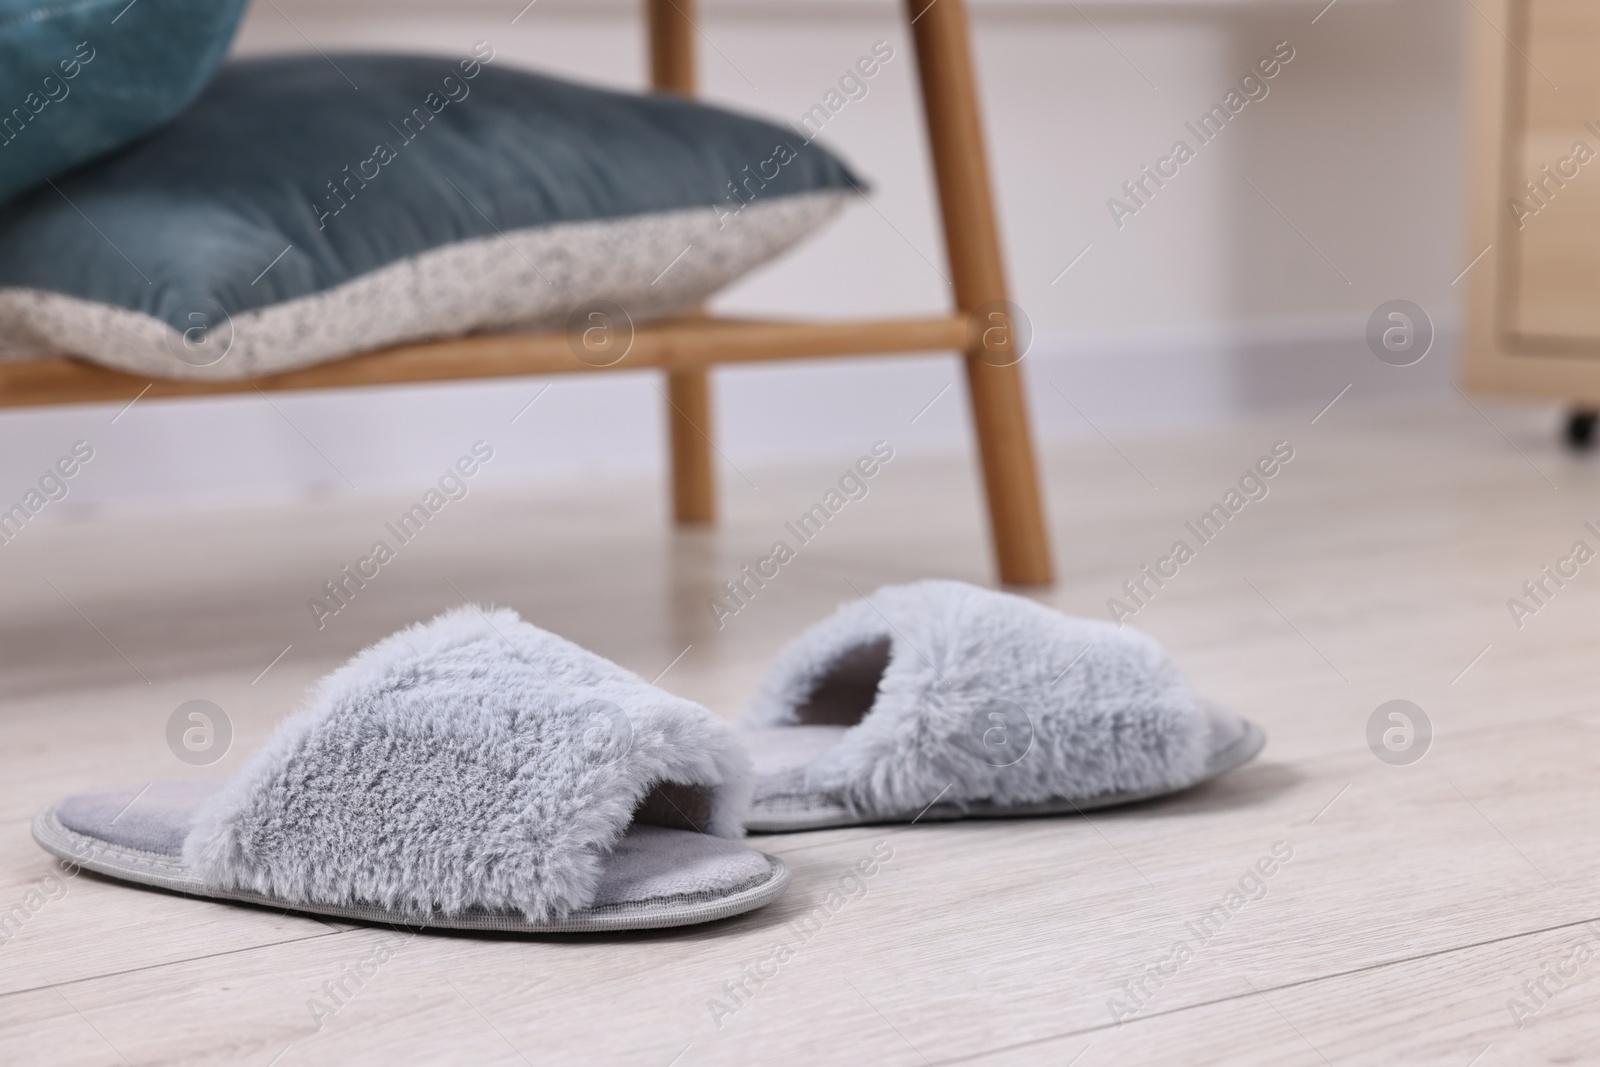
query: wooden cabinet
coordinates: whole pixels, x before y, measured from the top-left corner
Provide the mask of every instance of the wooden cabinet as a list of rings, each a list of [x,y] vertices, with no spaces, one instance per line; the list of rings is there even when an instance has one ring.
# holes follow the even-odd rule
[[[1567,400],[1586,407],[1600,406],[1600,4],[1593,0],[1476,0],[1477,12],[1468,10],[1470,159],[1467,258],[1480,257],[1465,275],[1466,384],[1477,389]]]

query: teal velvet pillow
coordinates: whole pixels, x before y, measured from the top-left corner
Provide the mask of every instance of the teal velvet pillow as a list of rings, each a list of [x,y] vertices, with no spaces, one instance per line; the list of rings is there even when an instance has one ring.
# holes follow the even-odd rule
[[[484,44],[465,57],[321,54],[262,57],[229,62],[183,114],[141,141],[0,207],[0,359],[69,354],[152,377],[226,379],[277,373],[380,347],[483,330],[584,328],[593,313],[642,323],[687,309],[804,238],[860,194],[861,183],[841,160],[794,129],[670,95],[618,93],[516,70]]]
[[[49,178],[143,136],[174,117],[193,100],[223,61],[245,5],[243,0],[0,0],[0,203]]]

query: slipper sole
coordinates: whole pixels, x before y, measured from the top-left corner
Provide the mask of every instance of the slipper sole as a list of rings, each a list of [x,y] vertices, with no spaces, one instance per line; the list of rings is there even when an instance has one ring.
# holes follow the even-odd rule
[[[341,906],[290,902],[248,891],[207,888],[178,858],[117,845],[68,829],[50,808],[37,816],[32,823],[33,840],[65,863],[123,881],[200,898],[245,903],[306,914],[404,927],[430,929],[535,934],[587,933],[657,929],[702,923],[735,916],[758,908],[779,897],[790,881],[790,871],[781,859],[763,854],[769,867],[765,875],[729,893],[689,895],[607,905],[578,911],[562,919],[538,923],[517,912],[470,910],[454,915],[411,915],[373,906]]]
[[[866,825],[1044,816],[1087,812],[1183,792],[1251,761],[1266,744],[1266,733],[1254,723],[1243,719],[1244,731],[1241,736],[1209,757],[1203,777],[1177,789],[1166,788],[1142,791],[1110,792],[1076,801],[1058,797],[1021,805],[999,805],[977,800],[964,804],[936,802],[922,811],[882,817],[862,817],[826,795],[776,797],[756,802],[744,824],[748,833],[783,833]]]

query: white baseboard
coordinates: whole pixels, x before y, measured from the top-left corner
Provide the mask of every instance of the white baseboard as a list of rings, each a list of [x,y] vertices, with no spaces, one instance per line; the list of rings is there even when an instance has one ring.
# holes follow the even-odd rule
[[[1096,424],[1139,434],[1192,426],[1211,425],[1272,408],[1325,403],[1348,385],[1352,401],[1448,392],[1455,375],[1457,333],[1454,310],[1436,317],[1434,343],[1428,355],[1412,367],[1396,368],[1380,362],[1365,345],[1366,317],[1341,315],[1310,316],[1200,324],[1182,329],[1045,339],[1029,355],[1031,395],[1041,440],[1061,439],[1072,422],[1051,417],[1052,402],[1068,413],[1072,407],[1058,394],[1058,387]]]

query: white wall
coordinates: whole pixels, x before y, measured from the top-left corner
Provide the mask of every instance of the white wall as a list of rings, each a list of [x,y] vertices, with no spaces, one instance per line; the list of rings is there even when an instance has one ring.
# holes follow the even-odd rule
[[[1324,3],[974,1],[977,57],[1014,296],[1035,322],[1035,349],[1026,361],[1038,436],[1046,441],[1091,434],[1080,412],[1110,434],[1136,434],[1219,420],[1262,405],[1299,402],[1315,410],[1351,381],[1350,398],[1447,388],[1460,268],[1460,19],[1474,15],[1449,0],[1340,0],[1312,23]],[[657,466],[663,429],[653,374],[561,378],[514,428],[504,424],[544,383],[526,381],[300,395],[175,402],[141,402],[113,425],[117,407],[50,409],[0,414],[0,500],[16,494],[77,437],[94,440],[100,455],[74,489],[77,505],[164,506],[347,491],[426,481],[490,423],[503,428],[500,475],[579,477],[607,469]],[[813,241],[722,295],[720,308],[828,315],[936,309],[947,297],[913,80],[913,59],[897,6],[884,0],[716,0],[702,5],[702,81],[711,100],[782,119],[801,115],[874,40],[889,40],[898,52],[865,99],[850,105],[829,125],[825,138],[874,183],[875,195]],[[477,39],[491,40],[506,61],[618,87],[640,86],[643,44],[632,3],[538,0],[511,24],[526,0],[278,0],[252,6],[237,51],[370,48],[462,53]],[[719,446],[733,464],[854,453],[882,435],[915,450],[966,448],[967,429],[954,359],[937,356],[728,369],[717,374]],[[1269,90],[1119,230],[1105,201],[1154,160],[1260,56],[1285,39],[1296,52]],[[1434,315],[1442,340],[1424,363],[1400,371],[1377,363],[1361,340],[1368,312],[1395,296],[1416,300]],[[912,426],[908,421],[951,381],[958,384]]]

